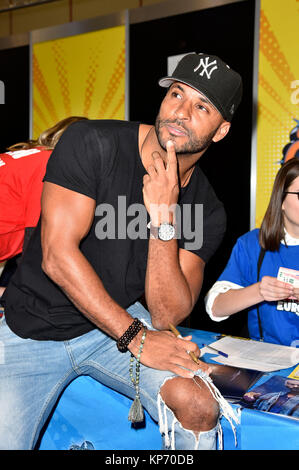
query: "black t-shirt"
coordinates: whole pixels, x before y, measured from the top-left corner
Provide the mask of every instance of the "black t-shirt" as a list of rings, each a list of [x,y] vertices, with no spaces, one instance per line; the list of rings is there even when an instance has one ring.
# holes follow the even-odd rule
[[[143,293],[147,261],[149,229],[144,223],[142,228],[137,224],[145,213],[148,223],[149,219],[143,203],[143,177],[146,173],[139,154],[138,143],[139,123],[101,120],[97,121],[83,121],[72,124],[64,133],[49,159],[44,180],[83,194],[97,201],[95,215],[90,231],[80,244],[80,249],[101,279],[106,290],[119,305],[126,308],[140,298]],[[18,269],[4,295],[6,320],[10,328],[21,337],[42,340],[67,340],[88,332],[95,327],[72,303],[59,287],[42,271],[41,264],[42,258],[40,221],[31,238],[21,264]],[[182,216],[181,237],[178,241],[178,245],[195,253],[207,262],[221,242],[225,229],[225,212],[208,181],[197,165],[188,186],[182,190],[179,201]],[[200,230],[196,221],[200,220],[200,213],[195,216],[196,204],[202,205],[203,209],[203,246],[197,246],[201,236],[190,239],[192,232]],[[190,226],[190,212],[192,221]]]

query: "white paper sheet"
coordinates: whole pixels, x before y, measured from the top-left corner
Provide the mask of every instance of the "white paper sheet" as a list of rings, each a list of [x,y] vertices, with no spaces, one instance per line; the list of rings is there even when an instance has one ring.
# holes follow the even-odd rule
[[[256,341],[236,338],[226,336],[209,345],[229,355],[228,359],[220,355],[212,358],[222,364],[244,368],[252,369],[264,372],[270,372],[291,367],[299,363],[299,349],[291,347]]]

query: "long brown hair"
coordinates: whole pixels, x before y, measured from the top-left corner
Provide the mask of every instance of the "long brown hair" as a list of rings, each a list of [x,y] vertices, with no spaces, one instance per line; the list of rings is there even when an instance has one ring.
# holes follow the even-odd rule
[[[68,126],[73,123],[82,120],[86,120],[89,118],[77,116],[71,116],[60,121],[50,128],[42,132],[39,137],[35,140],[30,140],[26,142],[20,142],[11,146],[6,150],[13,151],[24,149],[28,149],[38,147],[43,147],[48,150],[53,150],[61,136]]]
[[[272,251],[279,251],[280,241],[285,237],[284,226],[284,220],[282,208],[282,205],[286,195],[285,193],[294,180],[299,176],[299,159],[295,157],[282,165],[276,176],[273,187],[269,204],[262,222],[259,234],[259,240],[260,244],[265,250]]]

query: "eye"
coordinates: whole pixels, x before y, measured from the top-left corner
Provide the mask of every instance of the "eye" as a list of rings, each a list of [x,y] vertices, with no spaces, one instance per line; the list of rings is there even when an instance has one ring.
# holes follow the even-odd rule
[[[175,91],[172,91],[171,96],[178,99],[182,99],[182,97],[179,92]]]
[[[206,112],[209,112],[207,108],[201,104],[197,104],[196,107],[198,110]]]

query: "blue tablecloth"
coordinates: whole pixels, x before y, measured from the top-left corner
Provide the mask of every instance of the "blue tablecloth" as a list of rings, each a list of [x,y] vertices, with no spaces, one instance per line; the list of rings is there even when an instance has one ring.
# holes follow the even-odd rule
[[[133,428],[128,420],[128,411],[132,403],[130,399],[106,387],[87,376],[81,376],[71,383],[64,392],[58,403],[40,443],[39,450],[69,450],[72,446],[76,448],[92,446],[95,450],[161,450],[161,438],[158,426],[145,411],[145,427],[137,429]],[[233,408],[240,414],[241,425],[237,427],[237,446],[235,446],[235,438],[229,423],[222,417],[223,437],[223,446],[225,450],[299,450],[299,420],[285,416],[249,409],[240,409],[239,405],[232,404]],[[192,334],[194,340],[201,348],[201,343],[210,343],[219,338],[217,334],[209,332],[184,328],[180,328],[182,335]],[[275,375],[287,376],[291,373],[292,369],[276,371]],[[265,374],[256,385],[268,379],[270,374]],[[209,354],[208,363],[214,356]]]

